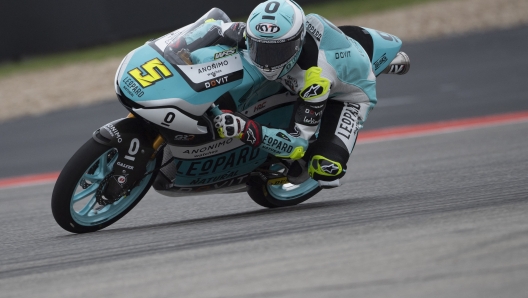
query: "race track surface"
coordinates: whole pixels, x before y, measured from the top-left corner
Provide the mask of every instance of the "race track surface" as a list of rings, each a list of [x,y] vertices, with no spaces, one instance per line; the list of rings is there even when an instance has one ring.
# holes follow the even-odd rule
[[[179,199],[164,197],[152,192],[127,216],[106,230],[86,235],[71,235],[56,225],[49,210],[49,201],[52,185],[5,189],[0,194],[0,223],[3,231],[0,277],[1,296],[36,297],[396,297],[526,297],[528,272],[528,183],[526,157],[528,138],[518,137],[528,130],[528,122],[415,138],[358,145],[351,166],[355,170],[345,177],[346,184],[340,188],[324,191],[311,200],[296,207],[273,210],[261,209],[244,194],[195,197]]]
[[[262,209],[245,194],[171,198],[151,192],[123,219],[106,229],[92,234],[74,235],[63,230],[54,222],[50,208],[51,184],[0,189],[0,223],[2,234],[0,245],[0,297],[458,297],[526,297],[528,284],[528,121],[466,130],[358,144],[349,163],[349,172],[342,187],[324,191],[299,206],[274,210]],[[413,44],[404,49],[414,60],[409,76],[380,78],[380,103],[367,122],[368,129],[528,110],[526,87],[528,59],[522,54],[527,43],[528,27],[512,30]],[[25,157],[24,161],[2,159],[2,177],[9,177],[19,161],[22,174],[29,174],[33,163],[42,172],[58,170],[71,154],[96,128],[112,119],[108,106],[100,105],[1,124],[2,135],[16,124],[19,133],[5,136],[17,150],[11,151],[11,159]],[[98,109],[102,114],[95,120],[76,117]],[[42,156],[34,156],[23,147],[40,149]],[[52,134],[38,133],[37,128]],[[51,129],[41,123],[52,123]]]

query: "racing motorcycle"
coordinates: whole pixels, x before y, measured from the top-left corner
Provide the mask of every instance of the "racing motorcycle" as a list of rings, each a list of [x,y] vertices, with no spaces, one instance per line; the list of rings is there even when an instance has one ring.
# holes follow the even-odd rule
[[[221,112],[218,107],[235,111],[264,125],[284,129],[288,127],[297,96],[289,93],[278,83],[266,80],[251,63],[246,51],[239,51],[235,45],[215,45],[215,39],[202,41],[202,48],[212,53],[213,60],[193,64],[186,49],[177,51],[191,32],[210,19],[231,22],[225,13],[216,7],[197,21],[157,39],[151,40],[128,54],[121,63],[115,77],[115,91],[120,102],[130,112],[127,117],[113,121],[96,130],[93,135],[71,158],[61,172],[53,190],[51,206],[54,219],[65,230],[75,233],[93,232],[111,225],[135,207],[152,186],[158,193],[173,197],[244,192],[259,205],[269,208],[297,205],[317,194],[324,186],[311,178],[298,185],[289,183],[286,175],[290,162],[279,159],[262,150],[251,147],[234,138],[224,139],[220,138],[211,120]],[[363,45],[371,57],[375,74],[387,73],[404,74],[409,70],[409,57],[400,51],[401,41],[395,36],[364,27],[364,34],[370,34],[373,42]],[[346,27],[339,27],[347,35],[350,30]]]

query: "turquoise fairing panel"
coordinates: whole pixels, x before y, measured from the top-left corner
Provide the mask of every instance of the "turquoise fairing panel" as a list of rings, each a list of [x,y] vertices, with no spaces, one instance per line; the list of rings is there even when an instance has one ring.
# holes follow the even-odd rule
[[[247,145],[244,145],[236,149],[211,157],[192,160],[186,160],[174,159],[177,169],[177,176],[173,185],[191,187],[219,182],[244,175],[252,171],[266,160],[268,153],[257,148],[253,148]]]
[[[277,93],[284,89],[280,83],[273,81],[268,81],[247,59],[247,53],[245,50],[239,53],[242,58],[244,73],[243,81],[241,84],[229,91],[238,107],[238,112],[245,109],[262,99]]]
[[[292,102],[291,104],[274,110],[270,112],[266,113],[255,118],[258,123],[265,126],[270,127],[282,129],[287,129],[290,123],[290,120],[293,114],[294,103]]]
[[[222,154],[199,159],[189,160],[175,159],[175,163],[178,169],[177,175],[174,184],[180,187],[184,186],[189,187],[204,185],[230,180],[249,173],[266,161],[268,154],[267,152],[258,148],[254,148],[246,145],[240,147]],[[262,115],[256,118],[257,122],[277,128],[287,129],[293,110],[293,104],[279,108]]]
[[[252,65],[244,58],[242,59],[244,71],[244,76],[241,84],[229,91],[235,102],[239,102],[242,97],[256,84],[257,84],[265,78],[257,72]]]
[[[401,48],[402,44],[401,40],[397,37],[393,35],[373,29],[362,27],[370,33],[373,40],[374,48],[372,60],[373,70],[377,77],[392,61],[394,59]]]
[[[180,74],[167,60],[149,45],[144,45],[134,51],[127,64],[122,66],[126,69],[123,71],[118,83],[123,93],[132,100],[138,102],[147,101],[170,98],[180,98],[192,104],[197,105],[212,103],[221,95],[239,85],[243,81],[240,79],[226,83],[218,84],[218,86],[198,92],[192,89],[188,82]],[[166,76],[161,76],[161,79],[155,81],[152,85],[145,87],[140,86],[136,80],[129,74],[130,71],[137,68],[141,71],[142,75],[148,75],[148,72],[141,66],[156,58],[160,60],[166,68],[170,71],[172,75]]]

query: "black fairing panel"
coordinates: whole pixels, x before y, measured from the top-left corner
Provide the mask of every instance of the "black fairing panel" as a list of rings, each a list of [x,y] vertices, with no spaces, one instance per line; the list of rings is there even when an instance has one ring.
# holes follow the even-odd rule
[[[132,188],[144,175],[146,171],[146,165],[153,155],[155,151],[153,145],[155,139],[159,133],[154,130],[143,120],[135,118],[123,118],[107,124],[94,132],[93,139],[102,144],[118,150],[118,157],[116,162],[113,166],[113,173],[127,177],[126,182],[121,183],[113,179],[108,179],[108,185],[105,190],[105,196],[112,199],[117,199],[127,190]]]

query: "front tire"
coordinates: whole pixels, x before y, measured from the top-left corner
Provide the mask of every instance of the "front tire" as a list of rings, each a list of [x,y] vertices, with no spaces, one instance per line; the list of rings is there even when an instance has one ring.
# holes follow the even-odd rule
[[[90,139],[73,155],[61,172],[56,183],[53,191],[51,204],[53,216],[58,224],[64,229],[73,233],[82,233],[93,232],[104,228],[114,223],[135,207],[148,191],[157,173],[152,173],[142,179],[130,192],[128,196],[120,198],[113,203],[103,206],[96,203],[96,193],[101,191],[100,185],[105,183],[106,179],[112,179],[110,174],[117,159],[118,155],[117,149],[106,146]],[[161,155],[148,162],[146,172],[154,170],[161,162]]]

